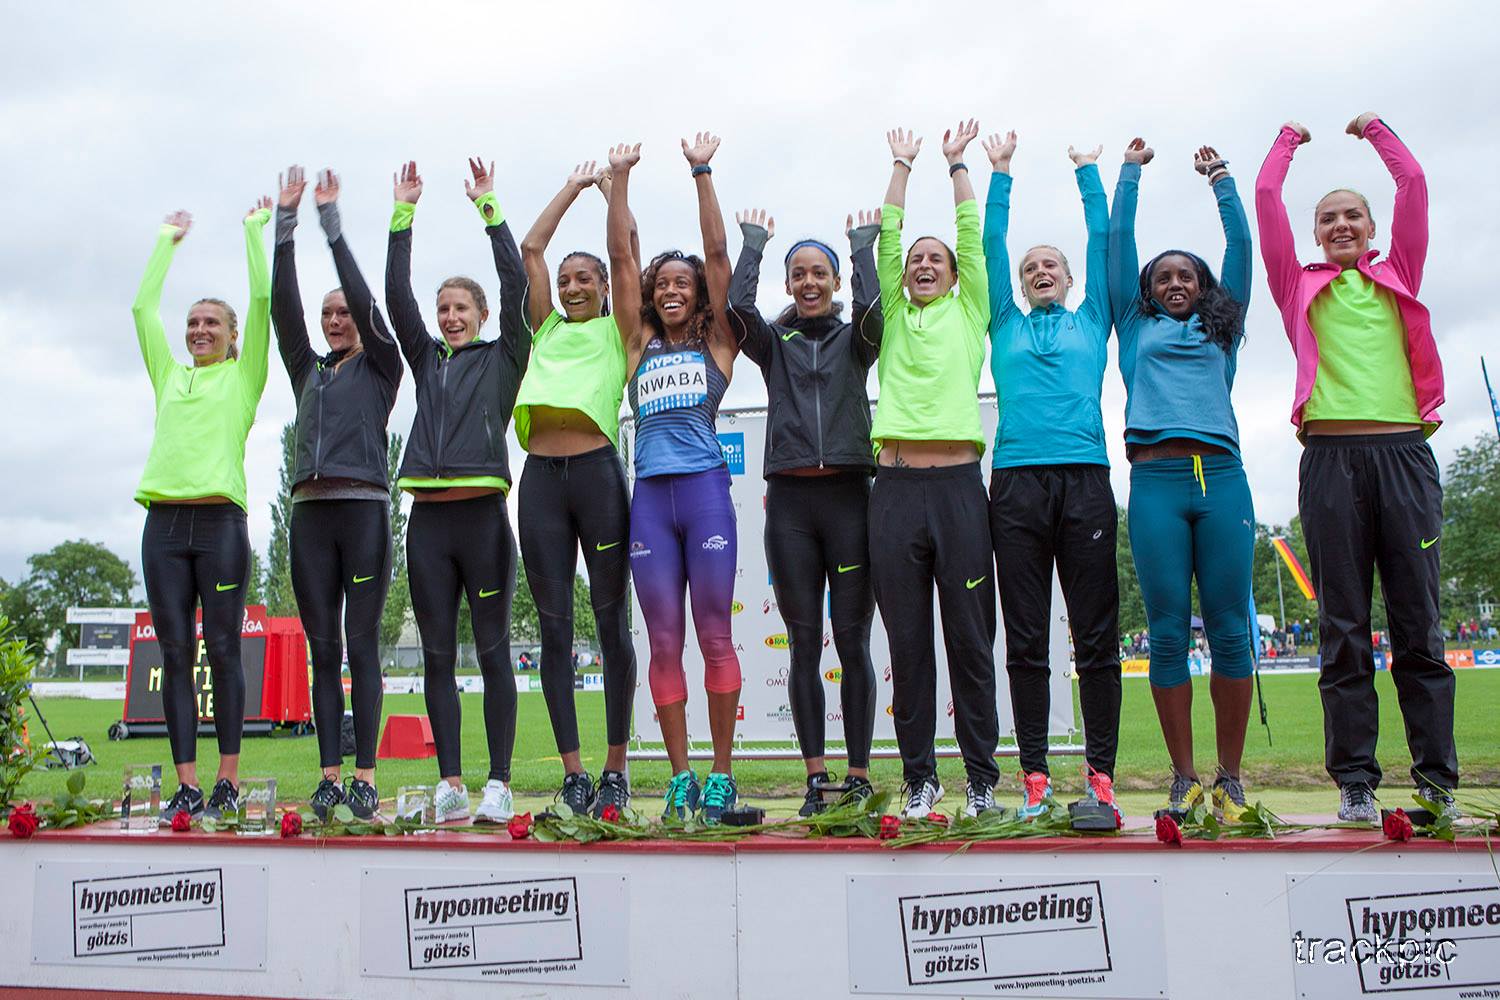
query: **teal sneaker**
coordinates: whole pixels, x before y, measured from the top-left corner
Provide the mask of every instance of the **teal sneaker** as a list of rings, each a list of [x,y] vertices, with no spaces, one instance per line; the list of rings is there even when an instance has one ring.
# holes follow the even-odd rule
[[[737,800],[737,787],[732,777],[728,774],[717,772],[710,772],[706,778],[702,796],[702,810],[704,822],[711,825],[719,823],[724,812],[734,806]]]
[[[700,787],[695,774],[690,770],[685,770],[673,776],[664,795],[666,805],[662,818],[684,820],[697,811],[700,797]]]
[[[1023,774],[1022,782],[1023,790],[1023,802],[1017,811],[1018,819],[1029,820],[1041,815],[1046,811],[1053,794],[1049,776],[1043,772],[1029,772]]]

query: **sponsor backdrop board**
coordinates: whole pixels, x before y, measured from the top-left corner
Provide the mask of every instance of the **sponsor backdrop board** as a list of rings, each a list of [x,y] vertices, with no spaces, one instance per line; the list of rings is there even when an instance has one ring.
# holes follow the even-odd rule
[[[264,970],[267,952],[268,878],[264,864],[127,864],[45,861],[37,863],[32,929],[32,961],[37,964],[120,966],[151,968]]]
[[[765,410],[721,410],[716,429],[731,476],[731,495],[737,519],[738,565],[731,625],[743,677],[738,735],[742,741],[796,744],[787,683],[789,665],[786,628],[778,610],[763,545],[765,482],[763,477]],[[1068,677],[1069,643],[1065,607],[1054,575],[1050,645],[1052,666],[1050,731],[1054,738],[1067,738],[1074,733],[1073,689]],[[633,711],[638,738],[647,743],[660,743],[648,681],[649,646],[640,606],[632,587],[632,633],[639,667]],[[885,625],[877,611],[870,641],[877,681],[877,708],[874,737],[878,741],[895,741],[891,708],[893,667]],[[842,741],[842,723],[839,698],[840,666],[829,623],[825,597],[822,671],[825,695],[827,732],[831,753]],[[690,738],[695,742],[709,741],[703,678],[703,663],[690,628],[684,656],[688,693],[687,715]],[[934,639],[938,661],[937,738],[941,744],[952,744],[954,737],[951,697],[940,626]],[[1001,740],[1012,740],[1013,719],[1008,686],[1004,680],[1004,631],[997,604],[997,638],[995,650]],[[993,441],[998,413],[993,395],[982,395],[979,404],[986,441]],[[633,479],[634,425],[628,417],[621,422],[620,449]],[[990,471],[989,447],[980,462],[987,490]]]
[[[629,985],[630,926],[629,917],[629,880],[625,874],[575,874],[384,868],[364,868],[361,880],[360,962],[362,975],[422,980],[455,979],[500,983],[547,983],[620,987]]]
[[[1399,874],[1380,872],[1365,874],[1287,874],[1286,879],[1296,996],[1305,1000],[1339,1000],[1387,996],[1426,1000],[1457,1000],[1469,997],[1500,997],[1500,885],[1491,871],[1474,874]]]

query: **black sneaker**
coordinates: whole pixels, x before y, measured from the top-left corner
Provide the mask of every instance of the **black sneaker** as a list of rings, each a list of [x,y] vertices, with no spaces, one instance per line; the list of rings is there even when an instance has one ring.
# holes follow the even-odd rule
[[[823,786],[830,783],[829,774],[825,771],[808,775],[806,780],[807,788],[804,802],[799,811],[799,816],[806,818],[821,812],[825,807],[822,796]]]
[[[603,770],[596,791],[592,813],[595,818],[601,818],[605,808],[612,805],[622,812],[629,806],[631,795],[627,776],[620,771]]]
[[[1352,782],[1339,785],[1340,796],[1339,821],[1374,824],[1380,821],[1380,815],[1372,789],[1366,782]]]
[[[566,774],[562,787],[555,798],[568,806],[576,814],[587,814],[594,800],[595,794],[593,782],[587,772]]]
[[[873,787],[867,778],[860,776],[848,776],[846,780],[847,790],[842,801],[847,802],[851,801],[864,802],[873,796],[874,792]]]
[[[228,779],[222,778],[217,781],[203,809],[203,818],[213,820],[218,820],[228,815],[237,815],[239,806],[238,797],[238,790]]]
[[[336,806],[345,802],[345,795],[343,789],[336,781],[325,776],[320,782],[310,800],[311,807],[319,820],[326,822]]]
[[[974,817],[996,808],[992,785],[982,780],[971,779],[967,782],[966,791],[966,804],[964,812],[967,816]]]
[[[159,813],[159,826],[170,827],[174,816],[181,811],[187,811],[195,821],[204,814],[204,797],[200,788],[192,785],[181,784]]]
[[[351,778],[343,794],[345,802],[350,808],[356,818],[362,820],[372,819],[379,806],[378,792],[374,784],[355,778]]]

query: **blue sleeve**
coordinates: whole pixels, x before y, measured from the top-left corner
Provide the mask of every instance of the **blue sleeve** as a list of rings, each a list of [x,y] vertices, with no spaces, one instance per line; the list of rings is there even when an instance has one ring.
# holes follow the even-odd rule
[[[1012,176],[1007,172],[993,171],[988,189],[983,229],[983,242],[989,286],[990,320],[991,333],[1003,328],[1008,312],[1017,311],[1009,275],[1009,260],[1006,245]]]
[[[1141,169],[1139,164],[1125,163],[1121,168],[1111,209],[1108,234],[1108,263],[1107,267],[1111,313],[1120,339],[1119,347],[1122,358],[1129,352],[1133,352],[1140,315],[1139,300],[1139,264],[1134,229]]]
[[[1226,291],[1243,307],[1248,306],[1252,282],[1252,240],[1249,222],[1232,177],[1224,177],[1213,186],[1226,242],[1226,248],[1221,271],[1221,281]]]
[[[1087,233],[1085,298],[1080,310],[1103,335],[1101,340],[1107,340],[1110,324],[1108,263],[1109,252],[1110,224],[1107,201],[1096,164],[1086,164],[1076,169],[1075,176],[1082,199]]]

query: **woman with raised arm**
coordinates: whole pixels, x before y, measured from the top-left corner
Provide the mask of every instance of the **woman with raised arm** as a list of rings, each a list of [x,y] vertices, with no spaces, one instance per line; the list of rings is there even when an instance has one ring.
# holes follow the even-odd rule
[[[235,311],[221,298],[202,298],[189,307],[185,338],[192,364],[184,366],[173,357],[159,311],[162,288],[177,246],[190,230],[191,216],[179,210],[165,218],[132,309],[139,344],[155,395],[155,429],[151,449],[134,498],[147,508],[142,544],[142,569],[148,605],[163,658],[162,709],[179,785],[160,813],[160,824],[169,826],[177,812],[214,819],[237,812],[239,756],[245,711],[245,685],[239,649],[252,554],[246,519],[245,443],[266,383],[268,368],[270,279],[261,232],[270,217],[270,198],[262,198],[243,219],[251,290],[242,346]],[[202,608],[202,638],[212,677],[211,706],[200,713],[213,716],[220,757],[215,785],[206,801],[197,780],[196,749],[200,709],[194,676],[198,658],[197,609]]]
[[[455,680],[459,600],[466,595],[484,684],[483,708],[490,767],[474,822],[502,823],[514,813],[508,784],[516,721],[516,688],[509,655],[510,609],[516,577],[516,548],[504,499],[511,483],[505,433],[529,356],[526,315],[527,289],[521,257],[493,192],[493,167],[471,158],[472,183],[465,181],[465,189],[484,221],[502,288],[497,340],[478,339],[488,313],[484,289],[469,277],[449,277],[438,287],[437,314],[441,338],[430,337],[411,289],[410,266],[413,217],[423,183],[412,161],[397,176],[386,273],[387,305],[394,330],[417,388],[417,408],[397,482],[414,497],[406,544],[413,611],[423,646],[425,701],[433,730],[441,779],[433,801],[438,823],[468,820],[469,805],[461,768],[461,707]]]
[[[608,200],[609,180],[591,162],[578,166],[520,243],[529,289],[530,359],[514,410],[518,441],[528,453],[519,491],[520,553],[541,623],[541,684],[565,774],[558,798],[578,813],[628,806],[630,795],[626,766],[637,662],[629,632],[629,491],[618,451],[618,425],[626,375],[626,352],[615,317],[610,315],[608,270],[603,260],[583,250],[570,253],[560,261],[556,278],[561,311],[555,308],[544,253],[566,211],[582,191],[597,184]],[[607,753],[597,789],[581,761],[572,665],[574,580],[579,546],[583,551],[603,665]],[[640,267],[623,272],[630,283]]]
[[[1340,789],[1340,820],[1374,822],[1380,820],[1374,794],[1383,774],[1376,758],[1378,715],[1370,621],[1374,567],[1379,567],[1394,651],[1391,667],[1412,758],[1411,776],[1419,797],[1456,815],[1452,794],[1459,777],[1454,735],[1455,674],[1445,661],[1439,605],[1442,492],[1436,462],[1426,440],[1438,427],[1444,394],[1443,373],[1427,308],[1418,300],[1428,242],[1427,192],[1423,170],[1400,138],[1373,112],[1351,120],[1345,132],[1370,142],[1391,173],[1396,186],[1388,255],[1382,261],[1370,245],[1378,230],[1365,196],[1348,189],[1334,189],[1315,208],[1312,231],[1325,260],[1302,265],[1280,193],[1295,150],[1312,139],[1306,128],[1292,121],[1282,127],[1257,180],[1256,200],[1264,263],[1298,366],[1291,419],[1305,448],[1300,467],[1299,509],[1318,599],[1326,768]]]
[[[984,142],[993,167],[983,228],[990,295],[991,368],[996,386],[999,415],[993,457],[989,515],[1006,641],[1007,670],[1022,770],[1023,801],[1018,814],[1027,819],[1043,813],[1052,794],[1047,758],[1050,706],[1049,647],[1053,569],[1056,565],[1075,647],[1086,742],[1086,801],[1111,808],[1120,819],[1111,782],[1117,750],[1121,693],[1116,562],[1116,506],[1111,486],[1100,402],[1111,324],[1107,270],[1109,223],[1106,199],[1096,163],[1103,147],[1085,153],[1069,148],[1082,201],[1087,234],[1085,295],[1076,311],[1065,304],[1074,279],[1066,256],[1054,245],[1037,245],[1022,255],[1017,273],[1028,310],[1023,313],[1014,300],[1006,245],[1016,133],[1012,131]]]
[[[330,352],[320,357],[313,350],[306,327],[295,267],[294,233],[306,176],[300,166],[290,167],[281,186],[276,216],[271,309],[279,347],[298,404],[290,538],[291,578],[312,661],[314,714],[323,777],[310,799],[315,814],[324,819],[340,804],[347,804],[358,819],[372,818],[380,802],[374,779],[382,700],[379,629],[391,576],[390,501],[386,428],[403,373],[399,350],[344,239],[338,210],[339,180],[329,169],[320,175],[314,191],[319,221],[333,254],[340,285],[322,298],[321,328]],[[342,665],[347,647],[355,739],[355,770],[346,787],[341,785]]]
[[[907,182],[922,141],[900,128],[887,134],[895,164],[882,209],[877,255],[884,333],[878,367],[880,393],[871,433],[878,462],[869,511],[869,548],[876,599],[890,635],[893,675],[893,715],[902,759],[906,816],[925,817],[942,797],[934,749],[937,704],[932,590],[936,587],[952,691],[955,729],[967,776],[966,812],[971,816],[994,807],[998,729],[993,648],[996,624],[988,507],[978,461],[984,445],[976,393],[991,313],[978,210],[963,152],[979,131],[973,119],[945,133],[943,151],[952,180],[957,224],[957,253],[932,235],[915,240],[902,263],[901,235]]]
[[[692,145],[681,143],[697,189],[705,259],[670,250],[653,258],[639,283],[622,279],[615,288],[616,316],[627,350],[628,394],[635,421],[635,482],[630,521],[630,566],[650,641],[650,690],[674,774],[665,793],[665,817],[682,818],[699,811],[706,822],[715,823],[738,799],[731,768],[741,677],[730,626],[737,557],[736,522],[730,494],[730,475],[715,431],[717,410],[732,373],[737,346],[726,316],[730,268],[723,222],[712,183],[710,161],[720,142],[716,136],[700,132]],[[690,597],[696,634],[704,662],[713,765],[701,788],[689,764],[686,719],[687,683],[682,661],[685,639],[684,593]],[[608,209],[608,249],[616,275],[629,274],[633,264],[627,191],[630,171],[640,158],[639,144],[615,146],[608,155],[613,183]]]
[[[1111,210],[1109,244],[1110,299],[1119,341],[1119,364],[1127,393],[1126,442],[1131,468],[1128,522],[1132,550],[1150,628],[1150,685],[1172,765],[1167,810],[1183,815],[1205,797],[1194,762],[1191,711],[1193,693],[1188,666],[1192,584],[1196,580],[1203,623],[1212,655],[1211,695],[1214,706],[1218,768],[1212,788],[1213,807],[1224,819],[1237,820],[1246,807],[1239,771],[1250,707],[1256,641],[1251,632],[1251,574],[1255,523],[1249,486],[1240,460],[1238,434],[1231,396],[1251,284],[1251,240],[1248,222],[1225,160],[1210,146],[1200,147],[1194,157],[1194,168],[1206,177],[1214,194],[1227,243],[1219,282],[1201,257],[1183,250],[1163,251],[1139,270],[1134,231],[1141,169],[1155,154],[1139,137],[1127,146]]]
[[[867,775],[876,699],[874,669],[869,648],[874,601],[869,565],[868,520],[869,482],[874,469],[869,443],[870,409],[865,380],[878,355],[883,327],[873,249],[879,230],[879,212],[859,212],[859,226],[851,215],[846,223],[852,261],[853,311],[848,321],[834,295],[841,287],[840,258],[829,245],[813,238],[795,242],[784,258],[785,288],[793,300],[772,323],[762,317],[755,304],[763,248],[774,233],[774,222],[760,209],[737,216],[745,240],[731,281],[729,321],[743,352],[761,368],[768,392],[765,548],[774,591],[788,633],[790,652],[789,695],[794,727],[807,772],[807,793],[800,813],[806,817],[821,809],[829,778],[824,757],[825,707],[821,662],[825,586],[840,672],[840,703],[848,768],[845,795],[866,798],[872,791]]]

